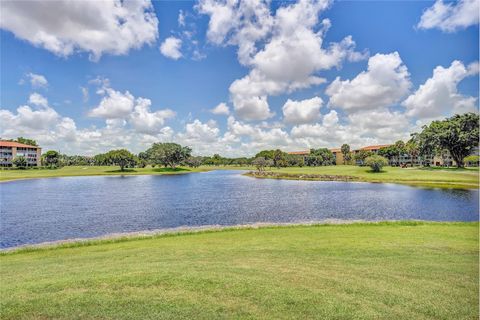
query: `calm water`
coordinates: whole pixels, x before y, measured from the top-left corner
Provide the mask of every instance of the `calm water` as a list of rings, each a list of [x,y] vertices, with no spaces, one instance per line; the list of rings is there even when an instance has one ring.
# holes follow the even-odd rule
[[[297,222],[330,219],[394,220],[401,219],[417,219],[441,221],[478,221],[478,190],[431,190],[391,184],[297,181],[246,178],[236,171],[213,171],[213,172],[168,176],[146,176],[72,177],[16,181],[0,184],[1,205],[0,216],[0,247],[4,248],[21,245],[73,238],[91,237],[120,232],[128,232],[185,226],[220,225],[231,225],[261,222]]]

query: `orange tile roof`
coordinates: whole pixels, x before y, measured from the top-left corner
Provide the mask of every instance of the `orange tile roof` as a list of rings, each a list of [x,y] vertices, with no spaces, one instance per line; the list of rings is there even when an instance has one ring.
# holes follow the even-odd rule
[[[332,153],[341,152],[341,148],[331,148],[333,149],[329,149]]]
[[[306,155],[310,154],[310,150],[305,150],[307,151],[300,151],[288,152],[288,154],[293,155]]]
[[[8,141],[0,140],[0,147],[9,147],[32,148],[41,148],[37,146],[33,146],[20,143],[11,141]]]
[[[376,145],[368,146],[360,148],[362,150],[374,150],[379,149],[385,147],[391,146],[391,144],[387,144],[383,145]]]

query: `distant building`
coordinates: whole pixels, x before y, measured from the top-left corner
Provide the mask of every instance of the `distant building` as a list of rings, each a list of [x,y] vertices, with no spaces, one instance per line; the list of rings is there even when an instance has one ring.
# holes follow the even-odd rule
[[[308,156],[310,154],[310,150],[306,150],[304,151],[299,151],[287,152],[287,154],[294,155],[299,155]]]
[[[390,144],[384,144],[382,145],[376,145],[366,146],[361,148],[357,150],[354,150],[355,153],[359,151],[359,150],[370,151],[376,154],[378,154],[378,151],[382,148],[388,147],[392,145]]]
[[[438,166],[456,166],[456,163],[448,151],[446,151],[439,155],[433,155],[421,157],[419,156],[413,157],[409,154],[403,154],[398,157],[393,157],[388,160],[390,165],[395,166],[400,166],[404,165],[409,166],[429,165]],[[372,145],[359,148],[351,151],[353,158],[360,150],[369,151],[377,155],[380,149],[391,146],[393,144],[384,144],[382,145]],[[344,158],[340,148],[331,148],[330,150],[334,156],[336,165],[340,165],[344,164]],[[287,154],[300,155],[306,158],[310,154],[310,150],[289,152]],[[471,154],[478,155],[480,150],[476,147]]]
[[[18,156],[23,156],[27,161],[28,166],[41,166],[41,148],[37,146],[33,146],[11,141],[6,141],[0,140],[0,166],[5,167],[9,167],[13,166],[13,159]]]
[[[342,153],[340,148],[334,148],[332,149],[328,149],[333,153],[334,157],[336,166],[337,165],[345,164],[344,163],[344,158],[343,153]]]
[[[385,148],[391,146],[391,144],[384,144],[380,145],[372,145],[359,148],[361,149],[356,149],[352,151],[353,156],[359,152],[362,151],[367,151],[371,152],[375,154],[378,154],[378,152],[381,148]],[[355,160],[355,162],[357,165],[361,165],[363,161],[359,160]],[[389,159],[389,164],[392,165],[394,164],[390,161],[392,159]]]

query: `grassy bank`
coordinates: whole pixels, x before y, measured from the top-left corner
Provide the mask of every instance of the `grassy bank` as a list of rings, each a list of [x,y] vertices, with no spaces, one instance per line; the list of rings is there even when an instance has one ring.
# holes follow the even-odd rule
[[[291,319],[315,318],[320,319],[478,319],[478,223],[383,223],[369,224],[284,227],[225,231],[149,238],[72,247],[1,254],[1,319],[192,319],[238,318]]]
[[[418,186],[446,188],[479,188],[479,168],[467,168],[463,169],[451,168],[412,168],[384,167],[382,172],[376,173],[372,172],[369,167],[351,166],[346,166],[340,165],[338,166],[308,167],[292,167],[268,170],[274,174],[263,178],[291,179],[308,180],[339,180],[373,182],[379,182],[398,183]],[[333,179],[331,178],[338,175],[339,179]]]
[[[54,177],[79,176],[92,176],[115,175],[152,175],[175,174],[182,174],[196,172],[202,172],[214,170],[252,170],[254,167],[226,166],[202,166],[197,168],[183,167],[177,167],[176,169],[160,167],[153,168],[149,166],[144,168],[125,169],[125,171],[120,171],[119,167],[113,166],[67,166],[56,169],[37,169],[15,170],[0,170],[0,181],[7,181],[23,179],[45,178]]]
[[[158,167],[154,168],[150,167],[143,168],[125,169],[125,171],[120,171],[119,167],[111,166],[68,166],[57,169],[38,169],[16,170],[0,170],[0,181],[5,181],[21,179],[56,177],[73,176],[89,176],[112,175],[150,175],[173,174],[177,174],[206,171],[208,168],[191,168],[179,167],[175,169],[170,168]]]

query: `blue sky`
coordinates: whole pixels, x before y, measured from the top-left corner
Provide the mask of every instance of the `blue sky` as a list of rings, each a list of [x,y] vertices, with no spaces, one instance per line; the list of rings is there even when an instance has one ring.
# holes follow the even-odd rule
[[[345,142],[357,146],[405,139],[422,125],[455,113],[478,110],[478,75],[479,37],[477,1],[444,2],[412,1],[317,1],[258,3],[254,6],[242,3],[171,1],[157,2],[139,1],[129,7],[112,0],[99,5],[54,1],[43,3],[2,1],[1,43],[0,134],[3,139],[22,135],[37,139],[42,146],[68,153],[92,154],[123,146],[137,153],[156,141],[174,141],[192,146],[197,154],[251,155],[264,148],[299,149],[314,147],[336,147]],[[45,12],[61,18],[58,22],[46,21]],[[238,54],[239,48],[251,47],[255,48],[248,54]],[[337,44],[336,50],[328,50],[332,44]],[[220,103],[224,106],[212,112]]]

